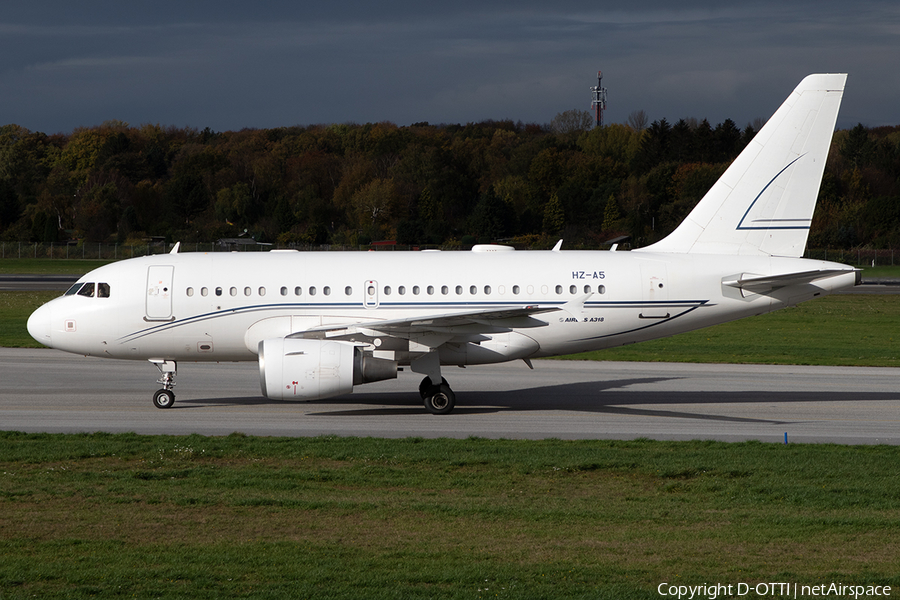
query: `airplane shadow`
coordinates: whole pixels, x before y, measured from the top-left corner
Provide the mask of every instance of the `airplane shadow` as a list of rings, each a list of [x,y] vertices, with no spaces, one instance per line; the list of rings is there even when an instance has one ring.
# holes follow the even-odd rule
[[[473,412],[496,412],[507,408],[517,410],[543,410],[560,409],[557,399],[548,400],[546,395],[547,391],[577,387],[591,386],[590,394],[595,394],[608,388],[612,389],[642,383],[651,383],[679,378],[645,378],[613,381],[582,382],[557,386],[546,386],[506,392],[500,391],[475,391],[457,392],[457,403],[454,413],[469,410]],[[220,406],[245,406],[284,405],[333,407],[343,405],[393,405],[399,408],[386,408],[390,412],[382,414],[403,414],[396,412],[405,410],[410,414],[419,414],[424,412],[423,401],[416,392],[382,392],[356,391],[351,395],[339,396],[325,400],[308,402],[275,400],[263,397],[203,398],[178,400],[172,408],[198,408]],[[530,401],[527,405],[505,406],[506,402],[501,400],[498,407],[498,399],[519,396]],[[336,411],[338,415],[347,412],[355,414],[371,411],[368,409],[359,409],[354,411]],[[323,416],[330,413],[311,413]],[[565,396],[571,392],[561,391]],[[471,398],[480,398],[472,403]],[[460,398],[465,400],[461,405]],[[479,406],[465,406],[474,404]],[[411,407],[405,409],[399,407]]]
[[[862,399],[859,393],[847,392],[750,390],[746,391],[693,391],[675,392],[663,390],[628,390],[630,386],[681,379],[677,377],[652,377],[582,382],[505,391],[468,391],[457,394],[457,403],[452,415],[471,415],[534,411],[563,411],[718,421],[722,422],[779,424],[785,421],[760,418],[751,418],[704,414],[676,409],[678,405],[716,404],[828,402],[853,402]],[[414,392],[361,392],[317,402],[290,403],[310,408],[309,416],[355,417],[427,415],[419,395]],[[284,401],[256,398],[189,399],[176,402],[175,408],[197,408],[215,406],[249,406],[284,405]],[[900,401],[900,393],[865,393],[865,400]],[[672,406],[664,410],[658,406]],[[341,409],[342,405],[355,407]]]

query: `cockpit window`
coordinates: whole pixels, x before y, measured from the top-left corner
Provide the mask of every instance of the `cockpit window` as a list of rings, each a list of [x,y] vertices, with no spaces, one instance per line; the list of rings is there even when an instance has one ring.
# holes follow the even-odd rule
[[[92,282],[90,283],[79,282],[74,284],[65,292],[64,296],[78,295],[86,297],[94,297],[95,287],[96,285],[96,296],[99,298],[106,298],[110,297],[111,289],[110,284],[102,282],[96,284]]]

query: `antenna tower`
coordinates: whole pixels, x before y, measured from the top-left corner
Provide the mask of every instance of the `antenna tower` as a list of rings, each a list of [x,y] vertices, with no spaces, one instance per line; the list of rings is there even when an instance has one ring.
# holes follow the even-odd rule
[[[596,118],[596,127],[603,127],[603,112],[606,108],[607,98],[607,92],[606,88],[602,87],[602,71],[598,71],[598,85],[591,87],[592,95],[592,107],[595,112]]]

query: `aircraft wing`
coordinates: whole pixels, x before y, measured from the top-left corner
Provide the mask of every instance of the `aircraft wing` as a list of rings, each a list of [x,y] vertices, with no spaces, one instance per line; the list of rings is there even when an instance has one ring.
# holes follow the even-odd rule
[[[546,326],[546,322],[531,318],[535,315],[562,310],[563,306],[536,306],[509,307],[458,312],[415,317],[318,327],[291,334],[287,338],[318,338],[339,339],[352,336],[375,337],[382,335],[406,339],[423,335],[476,336],[487,333],[497,333],[509,331],[513,328],[521,328]]]
[[[461,313],[452,313],[408,319],[391,320],[378,322],[370,325],[372,329],[385,332],[430,331],[444,328],[466,326],[495,326],[497,321],[504,321],[512,319],[528,318],[533,315],[561,310],[557,307],[527,306],[516,308],[488,309]],[[543,326],[543,322],[536,321],[533,326]],[[522,325],[515,324],[510,326],[521,327]]]
[[[767,275],[763,276],[744,273],[734,279],[724,280],[722,284],[755,293],[763,293],[771,290],[788,286],[811,283],[817,280],[824,279],[853,272],[859,273],[859,269],[824,269],[819,270],[773,275]]]

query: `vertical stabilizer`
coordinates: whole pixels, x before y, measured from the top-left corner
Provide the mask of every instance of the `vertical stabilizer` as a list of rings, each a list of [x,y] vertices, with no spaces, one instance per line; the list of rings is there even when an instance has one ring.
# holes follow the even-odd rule
[[[804,251],[846,80],[846,74],[814,74],[804,79],[675,231],[667,237],[641,251],[736,255],[762,255],[800,257]]]

